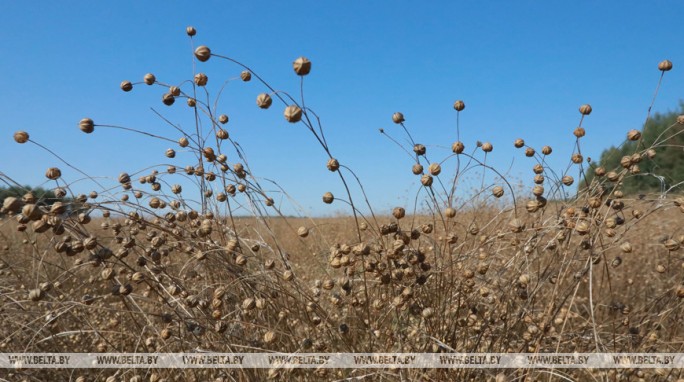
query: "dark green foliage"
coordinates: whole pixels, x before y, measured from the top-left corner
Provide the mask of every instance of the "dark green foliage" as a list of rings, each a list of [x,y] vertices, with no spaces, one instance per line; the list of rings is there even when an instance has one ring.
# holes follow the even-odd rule
[[[11,186],[9,187],[0,187],[0,206],[1,206],[5,198],[11,196],[21,198],[28,193],[33,194],[36,199],[38,204],[49,206],[61,199],[64,203],[64,199],[57,198],[53,191],[44,189],[40,187],[32,188],[29,186]]]
[[[664,191],[676,186],[672,191],[677,192],[684,190],[684,185],[680,184],[684,179],[684,125],[676,123],[678,115],[684,114],[684,102],[680,102],[680,111],[661,114],[657,113],[647,122],[642,130],[642,140],[638,142],[626,141],[619,147],[611,147],[603,151],[599,163],[606,171],[619,171],[623,169],[620,164],[621,158],[653,148],[657,154],[652,160],[645,156],[639,164],[640,174],[627,176],[624,180],[622,189],[624,193],[629,194],[657,192]],[[589,184],[594,177],[593,171],[589,171],[587,175],[587,183],[582,181],[582,185]]]

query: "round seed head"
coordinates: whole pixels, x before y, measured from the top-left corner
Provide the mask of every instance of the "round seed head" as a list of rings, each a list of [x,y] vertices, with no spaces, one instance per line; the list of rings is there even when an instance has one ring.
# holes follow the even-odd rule
[[[197,73],[194,77],[194,81],[196,85],[201,86],[201,87],[206,85],[208,81],[208,77],[206,74],[202,73]]]
[[[61,171],[60,169],[55,167],[50,167],[52,168],[48,168],[45,174],[46,177],[51,180],[56,180],[60,178],[61,176]]]
[[[454,104],[453,106],[456,111],[459,112],[463,110],[464,110],[465,106],[464,102],[461,100],[457,100]]]
[[[175,97],[180,96],[181,92],[180,88],[176,86],[172,86],[170,87],[169,88],[169,93],[173,95]]]
[[[178,140],[180,147],[186,148],[189,144],[189,140],[186,137],[182,137]]]
[[[486,142],[482,144],[481,149],[486,153],[491,152],[493,149],[493,145],[490,143],[488,142]]]
[[[19,131],[15,132],[13,137],[14,137],[15,142],[19,143],[20,144],[26,143],[29,139],[29,135],[27,132],[23,131]]]
[[[589,104],[585,104],[581,106],[580,106],[579,110],[582,115],[588,115],[592,112],[592,108]]]
[[[191,37],[196,35],[196,29],[194,27],[190,26],[186,27],[186,34]]]
[[[584,128],[580,127],[578,127],[573,131],[573,135],[574,135],[578,138],[584,137],[586,133]]]
[[[229,135],[227,131],[223,129],[218,129],[216,132],[216,137],[221,140],[224,140],[229,138]]]
[[[454,152],[456,154],[461,154],[464,150],[464,145],[461,141],[457,141],[452,144],[452,152]]]
[[[299,107],[295,105],[291,105],[286,107],[284,112],[284,116],[287,121],[291,123],[295,123],[300,121],[302,117],[302,109]]]
[[[415,144],[413,148],[414,153],[417,155],[425,155],[426,151],[426,147],[422,144]]]
[[[637,131],[639,130],[632,129],[634,130],[630,130],[627,135],[628,140],[632,141],[636,141],[640,139],[641,137],[641,132]]]
[[[417,163],[412,166],[412,173],[415,175],[419,175],[423,173],[423,166]]]
[[[533,148],[529,147],[528,146],[525,150],[525,155],[528,157],[533,157],[535,154],[535,150]]]
[[[525,144],[524,140],[520,138],[519,138],[514,141],[514,146],[517,148],[522,148]]]
[[[445,209],[444,213],[447,218],[454,218],[456,215],[456,211],[454,208],[450,207],[449,207]]]
[[[433,163],[429,165],[429,171],[431,175],[436,176],[440,174],[441,172],[441,166],[437,163]]]
[[[148,85],[152,85],[156,82],[156,78],[154,74],[150,73],[147,73],[144,77],[144,82]]]
[[[604,167],[598,166],[600,167],[595,168],[594,172],[597,177],[602,177],[606,175],[606,171]]]
[[[165,155],[166,157],[170,158],[174,158],[176,154],[174,150],[170,148],[166,150]]]
[[[494,186],[492,189],[492,193],[495,197],[499,198],[503,196],[504,195],[504,191],[503,187],[499,186]]]
[[[80,120],[79,125],[80,130],[88,134],[92,133],[94,130],[94,125],[95,127],[93,120],[89,118],[84,118]]]
[[[547,145],[542,147],[542,153],[545,155],[550,155],[552,152],[552,148],[549,146]]]
[[[433,178],[432,176],[428,174],[424,174],[421,178],[421,182],[423,186],[428,187],[430,187],[431,186],[433,182]]]
[[[202,62],[206,62],[211,56],[211,50],[206,46],[203,45],[196,48],[194,54],[197,59]]]
[[[665,248],[669,251],[677,251],[680,247],[680,243],[676,240],[672,239],[668,239],[664,244]]]
[[[663,72],[671,70],[673,66],[672,62],[669,60],[662,60],[658,65],[658,69]]]
[[[331,204],[334,200],[334,197],[332,193],[330,192],[326,192],[323,196],[322,198],[323,202],[327,204]]]
[[[518,218],[514,218],[508,224],[511,231],[515,233],[518,233],[522,232],[525,228],[525,224],[519,219]]]
[[[583,157],[581,154],[577,153],[576,153],[572,155],[571,160],[573,163],[578,164],[582,163],[583,159]]]
[[[293,63],[293,68],[296,74],[300,76],[304,76],[310,73],[312,63],[305,57],[298,57]]]
[[[219,116],[218,121],[222,124],[226,124],[229,120],[228,116],[224,114],[223,114]]]
[[[251,76],[252,76],[250,71],[246,70],[243,70],[240,75],[241,79],[245,82],[247,82],[251,80]]]
[[[196,105],[196,100],[193,98],[188,98],[187,101],[187,105],[190,107],[195,107]]]
[[[404,122],[405,120],[404,116],[401,112],[397,112],[393,114],[392,119],[394,123],[399,124]]]
[[[337,159],[333,158],[330,158],[327,163],[326,167],[327,167],[329,171],[334,172],[338,170],[340,166],[340,165]]]
[[[533,189],[533,194],[538,197],[543,195],[544,191],[544,187],[541,185],[535,185]]]
[[[264,335],[264,342],[268,344],[275,342],[277,338],[276,332],[268,330]]]
[[[625,253],[631,253],[633,249],[631,244],[629,242],[625,242],[620,245],[620,249]]]
[[[537,184],[543,184],[543,183],[545,179],[543,175],[539,174],[536,174],[534,178],[534,183]]]
[[[683,124],[684,126],[684,115],[679,115],[676,120],[676,122],[679,124]]]
[[[282,276],[285,281],[290,281],[294,279],[294,275],[292,271],[291,270],[287,270],[285,271],[284,271]]]
[[[309,229],[306,227],[303,226],[299,227],[297,232],[298,236],[299,236],[303,238],[307,237],[309,234]]]
[[[162,97],[162,101],[166,106],[170,106],[174,104],[175,100],[175,98],[172,94],[168,93],[164,93]]]
[[[259,108],[263,109],[267,109],[271,106],[272,102],[272,100],[271,96],[265,93],[262,93],[257,96],[256,103]]]
[[[120,87],[123,91],[128,92],[132,90],[133,86],[131,82],[127,80],[125,80],[121,82]]]
[[[118,178],[118,181],[123,184],[126,183],[130,183],[131,181],[129,174],[125,173],[121,173]]]
[[[397,219],[402,219],[404,216],[405,218],[405,209],[401,207],[395,207],[392,212],[393,216]]]

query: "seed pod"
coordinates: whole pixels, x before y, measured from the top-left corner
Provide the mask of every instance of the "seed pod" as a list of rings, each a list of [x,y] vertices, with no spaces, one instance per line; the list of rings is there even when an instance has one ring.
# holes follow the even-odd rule
[[[673,66],[672,62],[669,60],[662,60],[658,65],[658,69],[663,72],[671,70]]]
[[[131,82],[126,80],[125,80],[121,82],[120,87],[124,92],[128,92],[132,90],[133,86]]]
[[[37,288],[36,289],[32,289],[29,291],[28,298],[32,301],[38,301],[43,298],[44,294],[44,293],[41,289]]]
[[[440,174],[441,172],[441,168],[440,164],[436,163],[433,163],[429,165],[429,169],[428,169],[431,175],[436,176]]]
[[[520,219],[514,218],[508,224],[511,231],[515,233],[519,233],[523,231],[525,229],[525,225]]]
[[[189,141],[186,137],[182,137],[177,141],[179,142],[179,146],[184,148],[188,146],[189,145]]]
[[[392,212],[393,216],[397,219],[402,219],[404,216],[405,218],[405,209],[401,207],[395,207]]]
[[[542,147],[542,153],[545,155],[550,155],[552,152],[552,148],[549,146],[547,145]]]
[[[284,271],[282,276],[285,281],[290,281],[294,279],[294,275],[292,271],[288,270],[287,270],[285,271]]]
[[[535,185],[533,189],[533,194],[538,197],[543,195],[544,191],[544,187],[541,185]]]
[[[211,56],[211,50],[206,46],[202,45],[198,47],[195,50],[194,54],[197,59],[202,62],[206,62]]]
[[[672,239],[668,239],[670,240],[665,241],[664,245],[667,250],[672,252],[673,251],[677,251],[680,247],[680,243],[676,240]]]
[[[27,132],[23,131],[19,131],[15,132],[13,137],[14,137],[15,142],[19,143],[20,144],[26,143],[29,139],[29,135]]]
[[[227,115],[223,114],[221,114],[218,119],[218,120],[221,124],[225,124],[229,121],[229,117]]]
[[[186,34],[191,37],[196,35],[196,29],[194,27],[190,26],[189,25],[186,29]]]
[[[598,166],[600,167],[595,168],[594,172],[597,177],[602,177],[606,175],[606,171],[604,167]]]
[[[197,73],[194,77],[194,81],[196,85],[201,86],[201,87],[206,85],[208,81],[208,77],[206,74],[202,73]]]
[[[583,161],[583,157],[581,154],[577,153],[576,153],[572,155],[571,160],[573,163],[577,164],[581,164]]]
[[[144,77],[144,82],[148,85],[153,85],[156,81],[156,77],[151,73],[147,73]]]
[[[162,101],[166,106],[170,106],[174,104],[175,100],[175,98],[172,94],[168,93],[164,93],[162,97]]]
[[[456,211],[454,208],[450,207],[449,207],[444,210],[444,213],[447,218],[454,218],[456,215]]]
[[[331,192],[327,192],[323,195],[322,199],[324,203],[329,204],[333,203],[334,199],[334,197],[332,193]]]
[[[45,175],[48,179],[52,180],[56,180],[60,178],[61,177],[61,173],[60,169],[55,167],[52,167],[47,169]]]
[[[620,245],[620,249],[625,253],[631,253],[632,251],[632,245],[628,242],[624,242]]]
[[[88,118],[84,118],[80,120],[79,125],[80,130],[88,134],[92,133],[94,130],[94,123],[92,119]]]
[[[456,154],[461,154],[464,150],[464,145],[461,141],[457,141],[452,144],[452,152]]]
[[[503,187],[499,186],[494,186],[492,189],[492,193],[495,197],[499,198],[503,196],[504,195],[504,191]]]
[[[588,115],[592,112],[592,108],[589,104],[585,104],[581,106],[580,106],[579,110],[582,115]]]
[[[421,178],[421,182],[423,186],[428,187],[432,186],[433,180],[432,176],[428,174],[424,174]]]
[[[536,200],[531,200],[526,203],[526,209],[529,213],[533,213],[539,210],[540,206],[540,203]]]
[[[240,76],[243,81],[246,82],[250,81],[252,76],[250,71],[246,70],[245,70],[241,72]]]
[[[525,150],[525,155],[528,157],[533,157],[535,154],[535,150],[533,148],[529,147],[528,146]]]
[[[514,146],[517,148],[522,148],[525,144],[524,140],[520,138],[519,138],[514,141]]]
[[[426,151],[426,147],[422,144],[415,144],[413,148],[414,153],[419,156],[424,155],[425,155]]]
[[[628,140],[632,141],[636,141],[640,139],[641,137],[641,132],[638,131],[633,129],[628,132],[627,135]]]
[[[257,96],[256,103],[259,108],[263,109],[267,109],[271,106],[272,102],[272,100],[271,96],[265,93],[262,93]]]
[[[397,112],[392,115],[392,119],[394,123],[399,124],[404,122],[405,120],[404,116],[401,112]]]
[[[412,166],[412,173],[415,175],[419,175],[423,173],[423,166],[417,163]]]
[[[580,220],[575,226],[575,230],[581,235],[585,235],[585,234],[589,233],[590,227],[590,225],[588,221],[584,220]]]
[[[578,138],[584,137],[586,133],[584,128],[580,127],[578,127],[573,131],[573,135],[577,137]]]
[[[296,74],[300,76],[304,76],[310,73],[311,67],[312,65],[310,61],[305,57],[298,57],[293,63],[293,68]]]
[[[333,158],[330,158],[327,163],[326,167],[327,167],[329,171],[334,172],[338,170],[340,166],[340,165],[337,159]]]
[[[537,174],[533,179],[534,183],[537,184],[543,184],[543,183],[545,179],[543,175],[539,174]]]
[[[174,158],[176,154],[174,150],[170,148],[166,150],[165,155],[166,157],[170,158]]]
[[[309,234],[309,229],[306,227],[303,226],[299,227],[297,232],[298,236],[299,236],[303,238],[307,237]]]
[[[224,140],[229,138],[229,135],[227,131],[223,129],[218,129],[216,132],[216,137],[221,140]]]
[[[482,144],[481,149],[486,153],[491,152],[493,149],[493,145],[490,143],[488,142],[486,142]]]

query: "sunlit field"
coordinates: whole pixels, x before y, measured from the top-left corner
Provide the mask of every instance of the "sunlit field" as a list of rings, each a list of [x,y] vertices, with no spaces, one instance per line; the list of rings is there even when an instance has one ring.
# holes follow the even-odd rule
[[[169,119],[168,137],[125,126],[116,126],[84,114],[66,134],[91,134],[94,141],[105,128],[135,137],[166,141],[170,148],[135,172],[81,175],[78,181],[61,176],[64,169],[79,171],[79,163],[66,162],[54,151],[56,167],[45,168],[47,195],[23,189],[23,181],[0,174],[3,187],[23,191],[3,199],[0,217],[0,353],[177,353],[181,352],[392,353],[684,353],[684,201],[679,184],[641,193],[622,188],[627,180],[644,175],[642,169],[681,137],[684,114],[654,140],[646,140],[639,129],[620,132],[633,150],[615,167],[606,167],[583,156],[584,122],[591,118],[592,106],[579,104],[566,145],[573,149],[565,168],[549,168],[547,158],[556,154],[551,146],[528,147],[523,129],[513,143],[521,159],[531,163],[523,180],[506,179],[507,163],[496,163],[487,156],[496,149],[491,142],[460,142],[459,117],[468,111],[467,100],[452,101],[456,134],[451,142],[417,142],[401,111],[386,116],[397,129],[381,132],[389,146],[397,147],[396,166],[411,173],[422,186],[406,205],[377,210],[367,197],[363,179],[334,154],[318,115],[305,104],[305,80],[313,65],[305,56],[294,59],[292,75],[300,77],[302,87],[283,92],[238,59],[223,54],[221,47],[194,44],[197,31],[187,28],[196,72],[192,78],[164,79],[140,72],[139,80],[121,82],[122,92],[164,91],[159,103],[191,114],[196,124],[182,128]],[[676,369],[179,369],[120,369],[0,370],[7,380],[142,381],[373,380],[472,381],[682,381],[684,371]],[[217,78],[231,78],[231,87],[250,81],[259,85],[253,107],[308,131],[313,138],[303,144],[318,146],[327,159],[319,163],[337,177],[344,193],[321,192],[320,204],[334,204],[344,215],[303,217],[279,209],[287,190],[251,171],[247,154],[231,134],[228,116],[215,105],[225,90]],[[4,144],[22,144],[29,152],[50,150],[48,142],[34,141],[29,128],[3,135]],[[654,88],[661,86],[674,64],[666,60],[653,64]],[[224,61],[227,73],[204,73],[203,64],[207,61]],[[447,156],[439,157],[429,149],[433,143],[452,148]]]

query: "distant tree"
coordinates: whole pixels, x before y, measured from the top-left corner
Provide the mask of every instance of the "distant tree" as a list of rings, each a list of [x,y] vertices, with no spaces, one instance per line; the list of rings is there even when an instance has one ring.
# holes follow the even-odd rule
[[[71,199],[58,198],[52,190],[47,190],[41,187],[33,188],[29,186],[12,186],[8,187],[0,187],[0,205],[1,207],[6,197],[14,197],[21,198],[28,194],[32,194],[35,198],[38,204],[48,206],[50,206],[57,201],[67,202]]]
[[[684,102],[680,102],[680,112],[657,113],[643,126],[641,142],[626,141],[619,147],[612,146],[603,151],[598,164],[608,171],[621,168],[620,161],[625,156],[630,156],[636,152],[653,147],[656,155],[653,159],[645,158],[638,164],[641,174],[625,177],[622,189],[625,194],[655,192],[660,191],[663,186],[667,189],[684,181],[684,125],[677,123],[677,117],[684,113]],[[595,175],[593,171],[589,171],[587,175],[587,183],[582,182],[580,187],[590,183]],[[674,191],[684,191],[684,185],[679,184]]]

